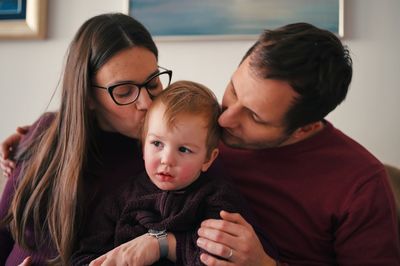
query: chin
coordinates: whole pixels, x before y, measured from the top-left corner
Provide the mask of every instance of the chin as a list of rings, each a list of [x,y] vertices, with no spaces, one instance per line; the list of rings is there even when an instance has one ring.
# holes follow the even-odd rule
[[[280,141],[268,142],[264,141],[252,142],[246,142],[242,139],[229,134],[230,133],[224,133],[222,137],[222,142],[223,140],[224,144],[230,147],[240,149],[247,149],[254,150],[279,147],[281,142]]]
[[[230,134],[226,132],[224,132],[221,138],[225,145],[235,148],[243,149],[247,148],[247,146],[241,139]]]

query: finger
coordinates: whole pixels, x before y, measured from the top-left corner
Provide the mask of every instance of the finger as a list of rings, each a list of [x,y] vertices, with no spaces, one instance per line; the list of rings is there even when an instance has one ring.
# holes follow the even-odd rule
[[[231,247],[212,241],[211,240],[199,237],[197,241],[197,245],[201,248],[214,255],[227,259],[231,257],[233,251]]]
[[[238,213],[232,213],[225,211],[221,211],[220,214],[221,218],[226,221],[232,222],[233,223],[242,225],[247,227],[251,225]]]
[[[106,259],[107,258],[106,255],[103,255],[96,259],[91,262],[90,262],[89,266],[98,266],[102,265],[102,264]]]
[[[7,159],[1,159],[0,161],[1,167],[3,170],[8,169],[14,169],[15,167],[15,162],[11,160]]]
[[[18,144],[21,139],[21,135],[18,133],[14,133],[14,134],[10,136],[2,142],[0,148],[0,152],[2,155],[3,159],[9,159],[10,155],[10,154],[13,150],[13,147],[18,145]]]
[[[14,169],[15,169],[15,162],[14,162],[10,160],[6,160],[0,159],[0,167],[2,171],[4,176],[9,177]]]
[[[217,258],[205,253],[204,253],[200,255],[200,259],[203,264],[210,266],[222,266],[233,265],[231,262],[223,260],[217,259]]]
[[[24,125],[26,126],[18,126],[16,130],[17,132],[18,133],[23,135],[27,133],[29,131],[30,127],[29,125]]]
[[[243,230],[242,226],[232,222],[221,219],[210,219],[203,221],[200,228],[203,229],[209,229],[212,231],[208,231],[209,233],[213,232],[213,234],[217,232],[214,231],[218,231],[222,233],[227,233],[233,236],[239,236],[240,234]]]

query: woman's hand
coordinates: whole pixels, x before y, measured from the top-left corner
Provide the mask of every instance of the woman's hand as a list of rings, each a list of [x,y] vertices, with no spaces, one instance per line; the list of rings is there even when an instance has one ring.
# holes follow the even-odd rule
[[[211,254],[203,253],[200,257],[201,261],[207,265],[246,265],[250,266],[257,265],[276,265],[275,261],[265,253],[261,244],[251,225],[247,223],[243,217],[240,214],[221,211],[221,220],[214,219],[210,219],[202,222],[201,226],[198,232],[199,237],[197,241],[198,246]],[[216,257],[217,256],[227,259],[226,260]],[[213,256],[209,254],[217,255]]]
[[[150,265],[158,261],[160,257],[160,252],[158,240],[154,237],[147,234],[138,237],[115,248],[107,253],[101,256],[95,260],[90,263],[90,266],[97,266],[101,265],[114,266],[139,266]],[[168,242],[169,248],[168,253],[168,259],[174,261],[175,256],[176,242],[175,235],[168,233]]]
[[[11,160],[13,159],[11,157],[12,153],[18,145],[23,135],[25,135],[28,131],[30,127],[31,126],[25,126],[21,127],[18,127],[15,133],[10,136],[4,140],[1,144],[0,149],[0,168],[2,169],[3,173],[4,176],[8,177],[11,175],[12,171],[15,167],[15,162]]]

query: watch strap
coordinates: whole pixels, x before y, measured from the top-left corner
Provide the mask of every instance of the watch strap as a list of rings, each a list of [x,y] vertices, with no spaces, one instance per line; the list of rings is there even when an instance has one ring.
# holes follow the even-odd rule
[[[160,258],[164,258],[168,256],[168,246],[167,231],[165,230],[157,231],[159,230],[149,229],[148,232],[149,235],[155,237],[157,240],[159,244]]]
[[[166,234],[162,236],[157,238],[157,239],[159,243],[160,254],[160,258],[166,258],[168,255],[168,243],[167,234]]]

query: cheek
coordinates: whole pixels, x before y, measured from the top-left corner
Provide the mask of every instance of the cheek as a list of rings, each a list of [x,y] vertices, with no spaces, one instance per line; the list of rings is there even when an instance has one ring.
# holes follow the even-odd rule
[[[202,163],[203,162],[198,161],[197,162],[183,163],[180,169],[180,174],[182,179],[191,181],[190,180],[201,171]]]
[[[150,173],[154,171],[157,167],[158,165],[158,161],[156,152],[154,151],[150,145],[145,145],[144,149],[144,153],[143,158],[145,162],[145,167],[147,172]]]

